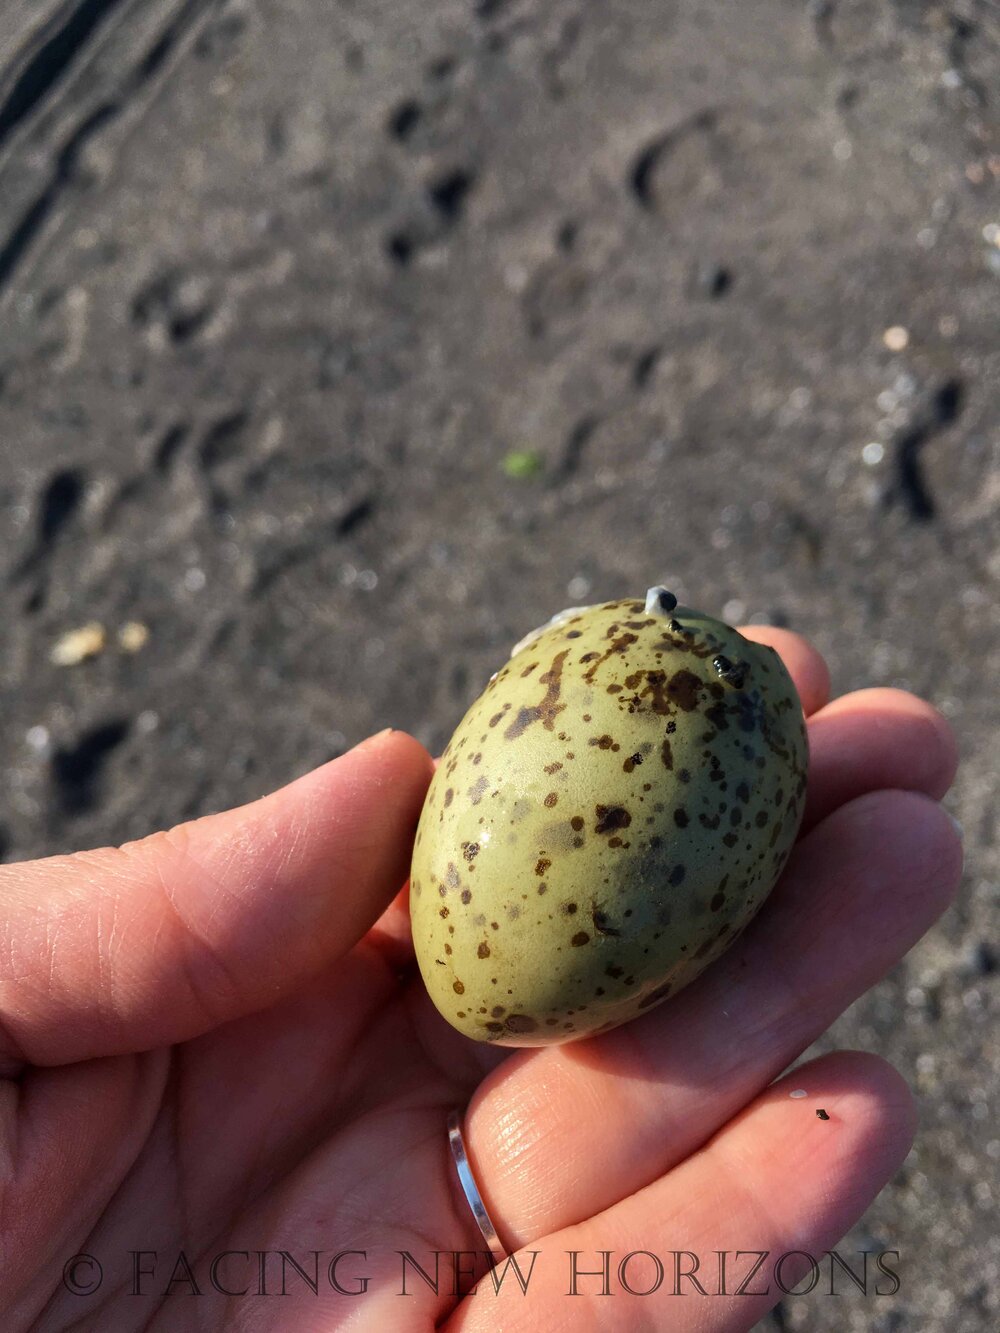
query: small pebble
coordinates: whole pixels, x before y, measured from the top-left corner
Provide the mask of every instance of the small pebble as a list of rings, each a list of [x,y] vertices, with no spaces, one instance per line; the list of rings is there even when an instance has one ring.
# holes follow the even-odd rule
[[[49,743],[49,730],[45,726],[39,725],[35,725],[28,729],[26,736],[26,742],[31,749],[37,752],[41,752],[45,750]]]
[[[119,647],[124,651],[130,653],[137,653],[148,643],[150,632],[147,626],[141,622],[135,621],[129,621],[119,629],[117,637]]]
[[[830,1116],[826,1110],[819,1107],[816,1111],[817,1118],[824,1121],[830,1120]]]
[[[897,352],[905,350],[910,340],[908,330],[902,326],[891,326],[885,330],[882,336],[883,343],[890,351]]]
[[[67,667],[77,665],[102,653],[106,645],[106,633],[103,626],[96,622],[91,622],[79,628],[68,632],[57,640],[50,653],[50,660],[55,666]]]

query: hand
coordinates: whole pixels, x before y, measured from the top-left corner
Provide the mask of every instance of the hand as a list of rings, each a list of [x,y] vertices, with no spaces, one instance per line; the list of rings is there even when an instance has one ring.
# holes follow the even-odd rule
[[[672,1298],[674,1250],[697,1253],[704,1285],[712,1290],[714,1251],[832,1249],[903,1160],[914,1132],[914,1109],[904,1080],[876,1056],[842,1051],[773,1081],[848,1005],[894,965],[947,905],[960,877],[961,843],[938,802],[954,777],[955,748],[946,724],[932,708],[894,689],[865,690],[827,704],[828,675],[822,659],[794,633],[756,627],[743,633],[778,649],[794,676],[810,721],[811,767],[805,825],[778,889],[740,942],[683,993],[622,1029],[564,1048],[511,1052],[466,1041],[433,1011],[413,964],[403,879],[432,761],[412,738],[387,732],[259,802],[124,846],[0,868],[0,1052],[3,1326],[134,1328],[373,1328],[526,1329],[749,1328],[782,1294]],[[484,1249],[451,1168],[445,1133],[447,1111],[470,1103],[464,1127],[474,1172],[507,1248],[539,1251],[525,1298],[510,1271],[497,1297],[486,1277],[477,1296],[457,1300],[445,1261],[438,1296],[411,1269],[401,1298],[401,1250],[433,1272],[433,1252]],[[667,1273],[659,1294],[642,1298],[621,1292],[617,1263],[637,1249],[659,1254]],[[600,1298],[601,1278],[580,1277],[578,1298],[567,1297],[570,1249],[588,1271],[610,1250],[613,1301]],[[281,1298],[280,1250],[311,1271],[310,1251],[321,1250],[318,1296],[289,1268]],[[347,1291],[369,1276],[365,1294],[340,1295],[326,1268],[336,1250],[368,1251],[342,1260],[333,1274]],[[626,1277],[638,1289],[653,1282],[649,1260],[637,1259]],[[266,1296],[260,1295],[257,1251],[266,1251]]]

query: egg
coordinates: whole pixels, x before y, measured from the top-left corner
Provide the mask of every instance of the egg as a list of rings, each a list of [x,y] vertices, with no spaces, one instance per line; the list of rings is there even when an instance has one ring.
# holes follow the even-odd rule
[[[430,784],[416,835],[409,887],[414,950],[427,991],[443,1018],[471,1039],[509,1046],[539,1046],[572,1041],[614,1028],[673,996],[729,948],[771,893],[795,841],[803,810],[808,754],[802,709],[793,683],[776,651],[748,640],[719,620],[684,606],[659,586],[641,598],[567,610],[521,641],[459,723]]]

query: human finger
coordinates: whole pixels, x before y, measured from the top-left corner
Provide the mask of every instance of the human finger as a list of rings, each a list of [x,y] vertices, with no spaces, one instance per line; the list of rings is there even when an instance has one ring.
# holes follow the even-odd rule
[[[415,827],[432,768],[424,747],[401,732],[386,732],[257,802],[124,845],[0,868],[0,949],[6,964],[0,976],[0,1061],[53,1064],[145,1049],[176,1042],[274,1002],[346,950],[366,932],[406,877]]]

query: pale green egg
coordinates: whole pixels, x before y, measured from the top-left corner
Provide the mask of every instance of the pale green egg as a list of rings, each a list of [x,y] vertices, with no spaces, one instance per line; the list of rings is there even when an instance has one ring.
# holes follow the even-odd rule
[[[771,892],[793,845],[802,815],[807,769],[807,743],[801,704],[779,655],[655,587],[644,600],[622,600],[565,612],[522,642],[459,723],[431,784],[418,828],[411,873],[410,908],[416,957],[431,999],[448,1022],[473,1039],[531,1047],[570,1041],[617,1026],[676,993],[730,946]]]

